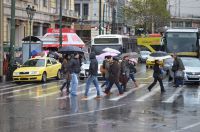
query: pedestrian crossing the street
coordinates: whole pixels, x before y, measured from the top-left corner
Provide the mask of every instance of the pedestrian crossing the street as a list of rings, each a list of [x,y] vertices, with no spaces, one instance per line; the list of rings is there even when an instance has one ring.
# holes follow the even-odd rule
[[[33,84],[35,83],[18,85],[13,84],[2,86],[0,90],[0,96],[7,95],[6,99],[14,98],[27,97],[31,99],[42,99],[48,97],[54,98],[56,100],[61,100],[70,97],[70,93],[69,95],[65,94],[61,95],[59,88],[61,87],[62,83],[54,82],[48,82],[50,83],[42,84]],[[144,102],[148,101],[153,100],[155,95],[160,94],[160,87],[158,84],[153,88],[151,92],[148,92],[147,88],[150,82],[146,83],[146,82],[140,84],[137,88],[129,88],[127,92],[126,93],[125,91],[123,95],[118,96],[118,90],[116,86],[114,86],[111,90],[112,94],[109,96],[107,96],[101,91],[102,96],[100,100],[107,100],[113,102],[114,102],[125,99],[125,98],[129,97],[131,101],[140,102]],[[186,91],[183,89],[188,88],[185,86],[174,89],[169,83],[165,82],[164,85],[166,87],[166,93],[164,93],[164,98],[161,98],[160,101],[162,103],[173,103],[179,95]],[[94,100],[97,95],[96,90],[96,89],[93,85],[90,89],[88,97],[84,99],[80,99],[83,101],[83,100],[88,101]],[[80,98],[84,96],[85,88],[86,83],[80,83],[78,87],[77,96],[81,97]],[[133,94],[138,96],[132,96],[128,97],[133,93],[136,93],[139,92],[141,93],[139,95],[135,94]],[[100,84],[102,83],[104,82],[100,82]]]

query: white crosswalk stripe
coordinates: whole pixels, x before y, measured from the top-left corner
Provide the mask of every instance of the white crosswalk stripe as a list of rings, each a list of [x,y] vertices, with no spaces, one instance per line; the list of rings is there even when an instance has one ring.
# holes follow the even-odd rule
[[[145,86],[145,84],[141,84],[141,85],[138,86],[140,87],[132,89],[126,92],[121,96],[115,97],[108,100],[114,101],[117,101],[127,96],[133,92],[140,89]]]
[[[154,95],[160,90],[160,86],[159,85],[155,85],[157,86],[151,90],[153,91],[149,92],[141,97],[140,96],[137,100],[136,98],[136,101],[144,101],[148,98]]]
[[[48,94],[44,94],[40,96],[31,97],[35,99],[42,98],[57,94],[61,92],[59,90],[55,92],[53,92]],[[85,83],[78,86],[78,88],[81,87],[85,85]],[[78,95],[82,93],[82,91],[77,92]],[[55,88],[55,87],[59,87],[59,86],[56,86],[54,87]],[[61,85],[60,85],[61,86]]]
[[[20,85],[16,86],[18,85],[13,85],[10,87],[4,87],[2,88],[1,86],[0,91],[10,90],[11,89],[16,89],[22,87],[34,85],[35,84],[23,84],[25,85]]]
[[[82,99],[83,100],[92,100],[93,99],[97,96],[96,93],[94,94],[89,93],[92,94],[86,98]],[[101,94],[101,97],[103,97],[107,95],[105,94],[101,91],[100,90]],[[118,89],[116,88],[112,88],[111,91],[112,92],[116,91]],[[95,88],[94,86],[93,90]],[[94,92],[93,91],[93,93],[94,93]]]
[[[180,95],[180,92],[184,89],[183,85],[182,87],[176,89],[176,91],[171,95],[173,96],[170,96],[167,100],[161,101],[164,103],[173,103],[176,98]]]

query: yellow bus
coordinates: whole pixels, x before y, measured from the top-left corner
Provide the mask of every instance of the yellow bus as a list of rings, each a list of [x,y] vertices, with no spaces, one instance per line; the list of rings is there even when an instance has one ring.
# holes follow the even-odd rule
[[[196,28],[182,29],[184,28],[175,28],[171,29],[168,29],[165,33],[163,39],[163,45],[166,52],[170,54],[176,53],[180,56],[186,56],[195,57],[199,57],[200,53],[199,36],[199,30]]]

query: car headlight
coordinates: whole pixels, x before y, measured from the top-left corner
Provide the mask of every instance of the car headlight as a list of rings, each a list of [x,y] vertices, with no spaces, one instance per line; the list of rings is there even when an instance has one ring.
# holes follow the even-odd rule
[[[14,71],[13,76],[18,76],[19,74],[19,72],[15,72]]]
[[[39,71],[32,71],[28,73],[31,75],[38,75],[39,73]]]

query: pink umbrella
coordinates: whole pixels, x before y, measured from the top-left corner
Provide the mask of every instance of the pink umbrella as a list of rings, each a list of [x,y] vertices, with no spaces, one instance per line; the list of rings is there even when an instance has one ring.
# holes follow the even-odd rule
[[[136,58],[130,58],[132,59],[128,59],[136,64],[138,63],[138,59]]]
[[[104,60],[106,56],[113,56],[111,57],[119,55],[115,53],[106,52],[104,53],[103,53],[95,57],[99,60]]]

